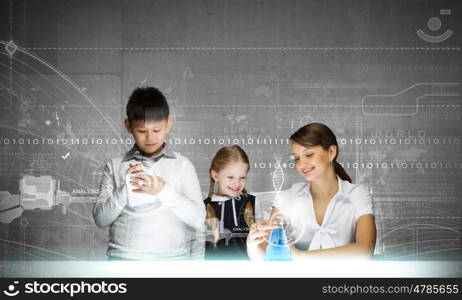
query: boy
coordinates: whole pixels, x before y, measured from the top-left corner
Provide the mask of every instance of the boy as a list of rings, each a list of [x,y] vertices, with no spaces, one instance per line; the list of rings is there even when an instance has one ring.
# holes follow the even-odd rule
[[[151,87],[135,89],[128,100],[125,127],[135,140],[135,146],[123,156],[112,159],[105,165],[100,190],[93,211],[95,222],[99,227],[110,226],[109,243],[107,253],[109,260],[125,259],[144,260],[203,259],[205,241],[202,241],[205,216],[199,182],[193,165],[189,160],[177,152],[173,152],[165,142],[166,137],[173,125],[173,121],[169,116],[169,109],[166,99],[158,89]],[[142,202],[133,202],[135,197]],[[130,177],[126,183],[126,176]]]

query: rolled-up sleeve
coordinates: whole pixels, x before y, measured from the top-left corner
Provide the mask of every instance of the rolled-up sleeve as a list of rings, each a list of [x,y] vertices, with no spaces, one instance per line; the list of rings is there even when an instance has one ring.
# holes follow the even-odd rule
[[[119,187],[116,186],[115,181],[113,165],[110,160],[104,167],[100,185],[99,193],[96,199],[96,202],[93,209],[93,215],[95,222],[98,227],[106,227],[110,225],[115,221],[122,211],[126,204],[126,187],[124,183]]]

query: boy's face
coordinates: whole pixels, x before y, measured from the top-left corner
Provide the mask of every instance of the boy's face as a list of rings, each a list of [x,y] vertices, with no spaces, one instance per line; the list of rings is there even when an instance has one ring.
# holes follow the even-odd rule
[[[167,135],[171,129],[174,121],[170,118],[164,120],[158,121],[137,121],[129,122],[128,119],[125,119],[125,126],[127,129],[133,136],[138,147],[143,153],[145,156],[150,157],[154,156],[161,152],[163,144],[165,140]]]

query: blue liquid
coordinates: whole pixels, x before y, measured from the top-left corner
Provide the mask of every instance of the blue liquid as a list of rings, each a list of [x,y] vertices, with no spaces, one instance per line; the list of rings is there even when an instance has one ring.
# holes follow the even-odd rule
[[[272,229],[270,240],[266,249],[265,260],[268,261],[291,261],[292,259],[291,252],[289,247],[287,243],[287,238],[284,229],[281,227]]]

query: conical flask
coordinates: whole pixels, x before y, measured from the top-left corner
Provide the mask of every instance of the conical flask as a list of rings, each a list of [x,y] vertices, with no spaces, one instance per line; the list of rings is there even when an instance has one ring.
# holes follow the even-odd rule
[[[287,239],[284,228],[282,227],[273,228],[271,232],[269,241],[266,249],[265,260],[270,261],[288,261],[292,260],[292,257],[290,249],[288,245]]]

